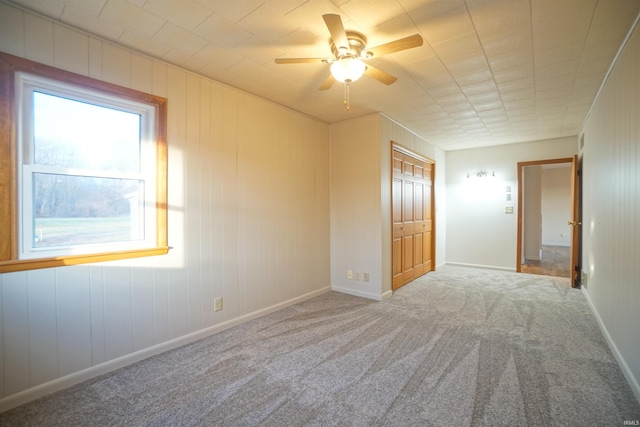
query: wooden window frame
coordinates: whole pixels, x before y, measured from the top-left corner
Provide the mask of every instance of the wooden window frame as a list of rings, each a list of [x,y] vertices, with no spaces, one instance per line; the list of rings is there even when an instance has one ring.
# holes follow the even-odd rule
[[[167,145],[166,141],[167,113],[167,100],[164,98],[105,82],[52,67],[8,54],[0,51],[0,225],[0,273],[82,264],[166,254],[168,250],[167,211]],[[28,259],[18,259],[18,234],[19,221],[18,216],[17,157],[15,87],[15,76],[18,71],[98,91],[114,96],[144,103],[156,108],[155,132],[156,136],[156,196],[155,200],[156,224],[156,245],[148,248],[86,254]]]

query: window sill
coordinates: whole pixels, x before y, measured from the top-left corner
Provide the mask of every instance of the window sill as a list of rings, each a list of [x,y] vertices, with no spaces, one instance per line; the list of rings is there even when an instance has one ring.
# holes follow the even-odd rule
[[[169,246],[159,246],[154,248],[125,251],[101,253],[49,258],[44,258],[25,260],[16,260],[0,261],[0,273],[6,273],[56,267],[75,265],[134,258],[163,255],[167,254],[170,248]]]

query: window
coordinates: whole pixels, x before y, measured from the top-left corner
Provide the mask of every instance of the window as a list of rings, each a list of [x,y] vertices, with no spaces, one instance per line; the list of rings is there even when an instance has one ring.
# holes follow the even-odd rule
[[[4,161],[0,161],[0,221],[11,226],[4,229],[0,245],[0,272],[21,270],[167,253],[166,212],[166,100],[0,53],[0,152]]]

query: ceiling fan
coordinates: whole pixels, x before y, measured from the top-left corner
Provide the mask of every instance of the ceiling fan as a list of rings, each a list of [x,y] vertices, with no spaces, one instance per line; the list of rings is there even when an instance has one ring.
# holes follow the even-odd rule
[[[330,47],[333,57],[329,58],[276,58],[274,63],[281,64],[312,63],[331,63],[330,69],[331,73],[318,89],[325,90],[330,88],[336,80],[345,83],[345,104],[349,111],[349,84],[357,80],[364,74],[387,85],[394,83],[398,78],[388,73],[363,62],[369,59],[420,46],[423,44],[423,39],[419,33],[367,49],[367,37],[359,32],[345,30],[340,16],[335,14],[324,14],[323,18],[331,36]]]

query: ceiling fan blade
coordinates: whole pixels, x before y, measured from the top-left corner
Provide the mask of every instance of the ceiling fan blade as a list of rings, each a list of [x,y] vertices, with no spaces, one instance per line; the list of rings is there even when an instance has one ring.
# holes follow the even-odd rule
[[[420,46],[423,44],[423,37],[419,34],[416,34],[400,39],[375,47],[366,50],[368,54],[371,54],[371,57],[377,57],[388,54],[412,48]]]
[[[324,14],[323,18],[328,29],[330,33],[334,43],[340,53],[343,49],[349,52],[350,48],[345,30],[344,28],[342,20],[340,16],[335,14]]]
[[[305,63],[328,63],[329,61],[328,59],[324,58],[276,58],[275,63],[280,64],[284,64]]]
[[[336,81],[332,74],[331,73],[328,77],[322,84],[319,88],[319,90],[328,90],[335,82]]]
[[[371,65],[367,64],[367,68],[365,70],[364,74],[381,82],[387,85],[394,83],[398,78],[383,71],[371,66]]]

